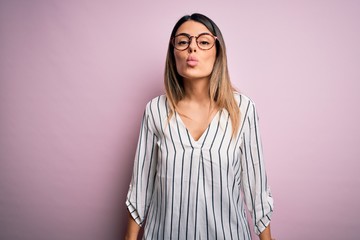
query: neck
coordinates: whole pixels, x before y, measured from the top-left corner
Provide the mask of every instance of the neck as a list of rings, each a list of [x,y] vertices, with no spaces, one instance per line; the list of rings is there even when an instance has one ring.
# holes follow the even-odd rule
[[[185,95],[184,100],[192,101],[200,103],[208,102],[212,100],[210,100],[209,89],[209,79],[205,78],[203,79],[194,79],[190,80],[184,79],[184,85]]]

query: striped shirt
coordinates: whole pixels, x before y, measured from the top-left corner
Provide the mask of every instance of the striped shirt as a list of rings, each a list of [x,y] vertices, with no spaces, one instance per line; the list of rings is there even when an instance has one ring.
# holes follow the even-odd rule
[[[232,134],[232,127],[228,112],[224,109],[219,110],[197,142],[193,139],[176,111],[168,121],[169,108],[166,96],[162,95],[152,100],[147,104],[143,117],[135,159],[133,173],[127,197],[126,204],[132,216],[139,225],[145,224],[143,239],[233,239],[250,240],[251,236],[246,215],[246,206],[249,211],[253,220],[255,233],[260,234],[270,222],[273,209],[273,201],[267,181],[259,132],[257,112],[253,101],[244,95],[237,93],[234,94],[239,106],[241,115],[240,129],[233,139]]]

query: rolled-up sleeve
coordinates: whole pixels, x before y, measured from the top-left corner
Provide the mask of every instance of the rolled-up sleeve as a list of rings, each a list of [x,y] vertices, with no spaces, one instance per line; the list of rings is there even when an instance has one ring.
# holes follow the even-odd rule
[[[143,115],[137,148],[135,156],[132,178],[127,196],[126,203],[128,209],[131,215],[137,223],[141,226],[146,218],[147,213],[153,193],[154,187],[154,181],[156,173],[157,145],[157,137],[153,128],[150,108],[150,104],[148,104]]]
[[[254,103],[251,103],[249,112],[244,121],[243,141],[241,147],[241,158],[242,170],[241,181],[247,207],[251,214],[253,220],[255,233],[258,235],[268,226],[271,220],[271,216],[273,211],[273,200],[270,189],[267,183],[267,178],[263,156],[262,144],[259,131],[258,118],[257,112]]]

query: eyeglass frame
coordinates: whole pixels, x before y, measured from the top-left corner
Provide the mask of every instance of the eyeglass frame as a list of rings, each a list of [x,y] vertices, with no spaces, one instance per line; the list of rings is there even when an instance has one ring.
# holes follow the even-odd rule
[[[195,35],[191,36],[190,34],[185,33],[181,33],[177,35],[174,36],[171,40],[171,42],[174,48],[179,51],[184,51],[188,49],[191,44],[192,40],[192,38],[195,38],[195,41],[198,48],[205,51],[212,49],[215,45],[216,44],[216,40],[218,40],[218,37],[213,35],[210,33],[205,32],[203,33],[198,34],[200,35],[194,36]],[[214,42],[213,46],[212,46],[208,49],[204,49],[200,47],[198,42],[197,40],[200,36],[204,36],[202,35],[208,35],[214,38],[215,41]],[[188,45],[185,49],[179,49],[175,47],[175,42],[174,42],[176,37],[181,36],[181,35],[185,36],[189,38]]]

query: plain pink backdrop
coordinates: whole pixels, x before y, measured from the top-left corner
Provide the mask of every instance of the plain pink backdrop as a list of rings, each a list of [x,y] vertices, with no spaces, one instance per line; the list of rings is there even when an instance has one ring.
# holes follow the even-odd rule
[[[360,133],[360,82],[360,2],[348,0],[290,1],[285,0],[263,1],[127,1],[110,1],[0,0],[0,240],[104,240],[121,239],[125,229],[127,213],[124,202],[130,178],[141,118],[146,102],[163,92],[163,72],[168,39],[173,26],[182,15],[197,12],[205,13],[216,22],[222,31],[227,45],[230,74],[234,85],[256,102],[259,113],[268,177],[275,200],[275,211],[272,223],[273,234],[278,240],[317,239],[358,239],[360,209],[359,205]]]

